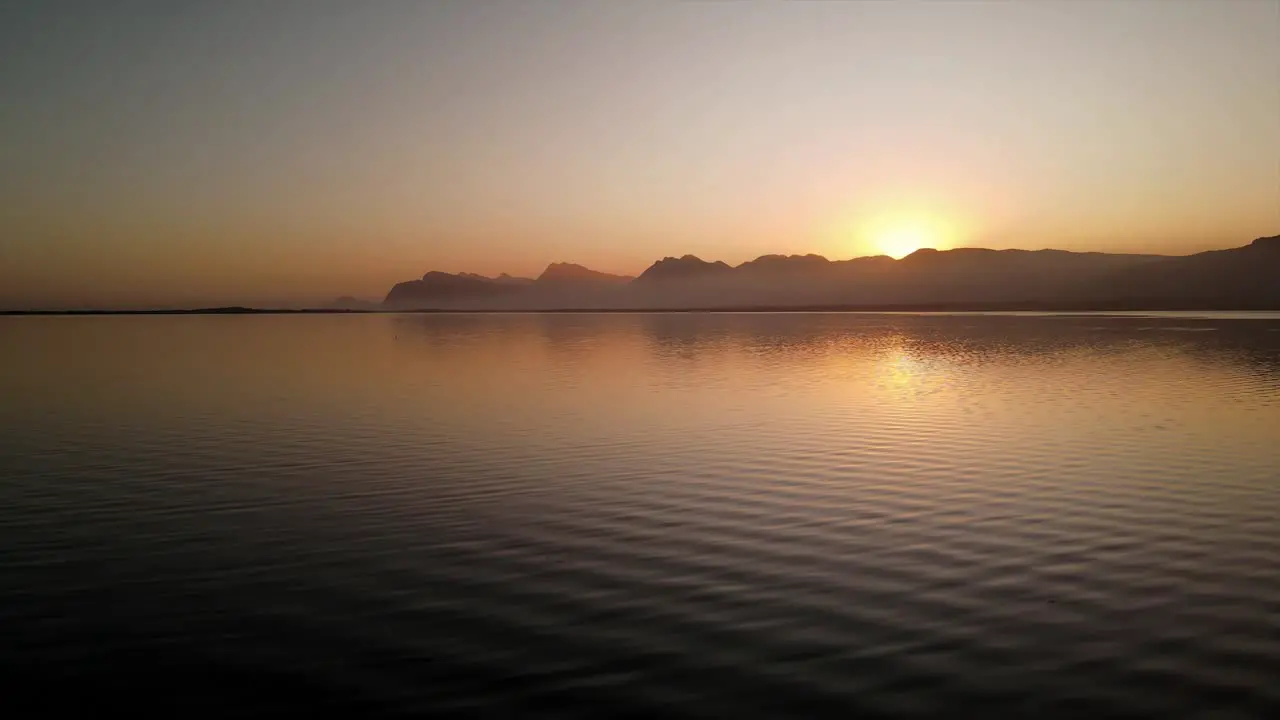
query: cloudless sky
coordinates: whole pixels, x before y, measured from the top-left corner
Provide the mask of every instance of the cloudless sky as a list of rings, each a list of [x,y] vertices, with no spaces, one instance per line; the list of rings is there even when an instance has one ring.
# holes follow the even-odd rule
[[[120,306],[221,303],[311,303],[344,294],[381,298],[392,283],[435,270],[535,274],[551,261],[575,261],[603,271],[637,273],[658,257],[690,253],[735,264],[767,252],[817,252],[835,258],[879,253],[877,238],[898,226],[926,227],[930,244],[1178,253],[1238,245],[1280,231],[1280,0],[1079,0],[739,2],[220,0],[0,1],[0,307]]]

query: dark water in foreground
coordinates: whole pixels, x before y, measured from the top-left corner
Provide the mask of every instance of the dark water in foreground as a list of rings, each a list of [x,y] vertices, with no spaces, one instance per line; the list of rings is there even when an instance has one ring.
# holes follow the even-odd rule
[[[671,314],[665,315],[335,316],[0,318],[0,667],[21,715],[62,707],[243,713],[322,708],[354,712],[531,716],[799,717],[978,713],[1027,716],[1265,717],[1280,704],[1280,320],[1172,318]]]

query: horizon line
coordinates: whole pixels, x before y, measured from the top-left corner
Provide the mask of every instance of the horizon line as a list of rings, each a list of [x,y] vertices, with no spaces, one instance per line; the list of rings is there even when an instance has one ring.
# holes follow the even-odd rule
[[[581,263],[563,260],[547,262],[539,276],[551,267],[561,265],[574,266],[617,277],[637,278],[658,262],[691,258],[708,263],[723,263],[734,269],[768,257],[792,258],[817,257],[832,263],[884,258],[898,263],[922,252],[934,252],[943,253],[967,250],[985,251],[998,253],[1015,252],[1037,253],[1042,252],[1058,252],[1079,255],[1110,255],[1161,258],[1171,258],[1190,257],[1204,253],[1245,247],[1257,240],[1279,238],[1279,234],[1273,236],[1259,236],[1242,245],[1233,245],[1208,249],[1184,254],[1133,252],[1111,252],[1100,250],[1066,250],[1054,247],[997,249],[988,247],[967,245],[944,248],[922,246],[901,257],[895,257],[885,254],[851,256],[846,258],[831,258],[817,252],[801,253],[767,253],[733,264],[720,260],[709,260],[692,253],[677,256],[667,255],[651,262],[638,273],[619,273],[599,271]],[[504,271],[491,275],[464,270],[453,272],[427,269],[426,273],[437,272],[452,275],[468,275],[493,280],[504,276],[519,280],[536,280],[536,278]]]
[[[977,246],[962,246],[947,248],[926,247],[922,246],[901,257],[895,257],[885,254],[851,256],[846,258],[832,258],[816,252],[802,253],[766,253],[733,265],[723,260],[709,260],[692,253],[677,256],[666,255],[651,262],[639,272],[633,273],[624,272],[620,273],[600,271],[582,263],[562,260],[553,261],[546,264],[539,276],[552,266],[572,266],[621,278],[637,278],[654,265],[662,261],[692,258],[709,264],[722,263],[734,269],[765,258],[797,258],[816,257],[832,263],[879,259],[901,262],[922,252],[935,252],[942,253],[969,250],[975,250],[999,253],[1012,252],[1059,252],[1080,255],[1111,255],[1162,258],[1188,257],[1205,252],[1231,249],[1244,246],[1231,246],[1182,254],[1126,252],[1112,252],[1093,250],[1067,250],[1051,247],[1043,247],[1035,249],[1021,248],[1007,248],[999,249]],[[463,270],[452,272],[428,269],[427,273],[435,272],[458,276],[465,275],[494,280],[504,276],[518,280],[537,280],[536,276],[518,275],[505,271],[492,275]]]

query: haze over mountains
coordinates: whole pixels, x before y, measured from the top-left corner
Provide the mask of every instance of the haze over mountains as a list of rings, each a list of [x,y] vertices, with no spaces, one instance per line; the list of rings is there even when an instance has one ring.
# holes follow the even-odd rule
[[[381,305],[388,310],[698,309],[739,308],[942,306],[953,307],[1018,306],[1090,309],[1280,309],[1280,236],[1260,238],[1243,247],[1182,256],[1088,253],[1055,250],[921,249],[899,260],[879,256],[833,261],[818,255],[767,255],[734,267],[719,261],[710,262],[691,255],[662,258],[635,278],[602,273],[568,263],[553,263],[537,279],[428,272],[420,279],[395,284]]]

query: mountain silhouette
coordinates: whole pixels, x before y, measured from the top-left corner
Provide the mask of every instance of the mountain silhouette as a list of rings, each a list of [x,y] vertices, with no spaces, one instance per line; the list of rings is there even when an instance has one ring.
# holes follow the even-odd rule
[[[1073,252],[1058,250],[920,249],[899,260],[878,256],[833,261],[819,255],[765,255],[737,266],[689,255],[660,259],[635,278],[604,273],[570,263],[552,263],[536,280],[429,272],[420,279],[397,284],[382,303],[386,309],[528,310],[575,309],[676,309],[838,307],[1052,308],[1069,309],[1280,309],[1280,236],[1259,239],[1247,246],[1183,256]]]
[[[707,262],[693,255],[686,255],[679,258],[667,257],[654,263],[635,279],[637,283],[649,284],[702,279],[725,275],[732,272],[733,268],[721,261]]]
[[[508,285],[526,285],[534,282],[532,278],[514,277],[506,273],[503,273],[496,277],[492,278],[480,274],[463,272],[458,274],[459,277]]]
[[[493,281],[500,284],[519,285],[528,285],[533,283],[535,279],[529,278],[512,276],[506,273],[501,273],[500,275],[493,279]]]
[[[589,269],[581,265],[569,263],[551,263],[535,281],[540,284],[594,284],[617,285],[629,283],[634,279],[630,276],[614,275]]]
[[[1100,279],[1091,291],[1102,296],[1109,292],[1111,301],[1131,305],[1189,304],[1202,309],[1280,309],[1280,235],[1255,239],[1250,245],[1232,249],[1209,251],[1187,256],[1168,258],[1160,262],[1120,269]]]
[[[782,255],[773,254],[762,256],[738,266],[738,270],[745,273],[766,274],[794,274],[799,273],[822,272],[831,268],[833,262],[818,254],[797,255]]]
[[[459,300],[513,296],[522,290],[523,286],[508,282],[503,282],[473,274],[454,274],[432,271],[423,275],[421,279],[398,283],[389,292],[383,304],[388,307],[448,305]]]

